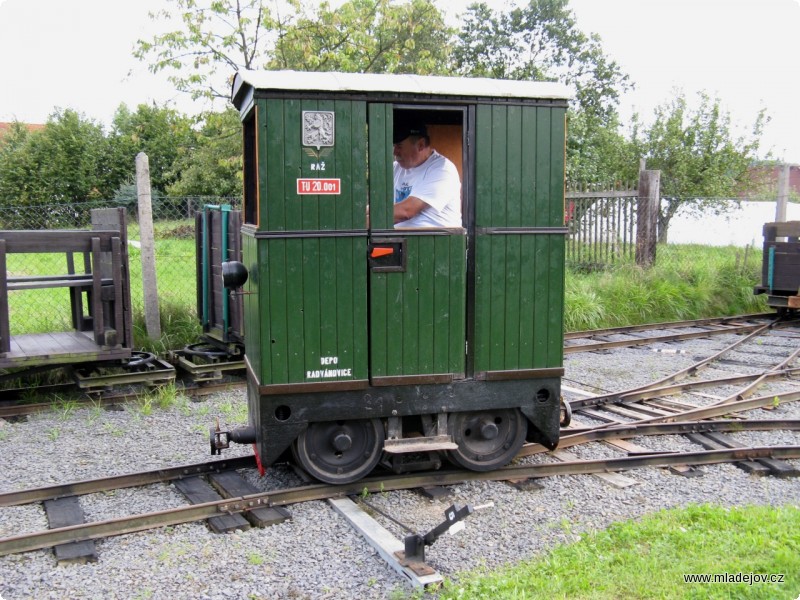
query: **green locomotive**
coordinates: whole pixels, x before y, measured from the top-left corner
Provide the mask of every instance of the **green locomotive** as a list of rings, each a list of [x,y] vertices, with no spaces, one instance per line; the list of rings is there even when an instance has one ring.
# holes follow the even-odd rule
[[[442,456],[467,469],[487,471],[509,463],[527,439],[554,448],[559,440],[560,379],[563,374],[564,195],[566,88],[554,83],[435,77],[273,71],[236,73],[231,94],[243,122],[244,180],[242,262],[224,265],[225,285],[244,298],[244,330],[250,426],[237,431],[212,431],[212,452],[233,442],[254,442],[261,465],[269,466],[287,452],[314,477],[329,483],[348,483],[364,477],[381,461],[397,471],[440,466]],[[460,217],[443,225],[398,226],[394,161],[402,144],[416,144],[420,137],[452,164],[460,180]]]

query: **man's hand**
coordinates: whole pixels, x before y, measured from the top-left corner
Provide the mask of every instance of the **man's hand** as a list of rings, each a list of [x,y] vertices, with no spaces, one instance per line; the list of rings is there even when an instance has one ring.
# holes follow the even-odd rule
[[[393,216],[395,224],[399,222],[405,221],[415,216],[430,206],[420,199],[414,196],[409,196],[401,202],[394,204],[394,209]]]

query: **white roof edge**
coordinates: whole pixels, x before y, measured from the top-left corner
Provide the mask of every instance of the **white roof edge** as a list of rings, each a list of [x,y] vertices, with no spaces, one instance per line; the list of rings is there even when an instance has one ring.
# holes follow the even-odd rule
[[[573,97],[568,87],[560,83],[461,77],[382,74],[371,74],[328,72],[274,71],[259,71],[239,70],[238,75],[242,81],[258,89],[281,90],[305,90],[347,92],[387,92],[476,97],[555,99],[565,100]]]

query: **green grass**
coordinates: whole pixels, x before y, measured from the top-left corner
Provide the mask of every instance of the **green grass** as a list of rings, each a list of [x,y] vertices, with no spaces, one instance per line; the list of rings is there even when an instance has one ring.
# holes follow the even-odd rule
[[[761,252],[750,249],[709,247],[692,245],[669,245],[658,248],[656,267],[647,270],[631,265],[623,265],[600,272],[586,273],[568,270],[566,274],[565,305],[565,330],[576,331],[636,324],[762,312],[767,310],[764,296],[754,296],[753,287],[760,282]]]
[[[437,596],[443,599],[531,599],[535,598],[612,600],[661,598],[690,599],[713,598],[796,599],[800,590],[800,507],[777,508],[756,506],[728,509],[723,507],[703,505],[663,511],[632,521],[615,524],[605,530],[585,535],[579,542],[555,548],[544,557],[489,573],[474,572],[459,577],[458,582],[446,584]],[[738,574],[784,574],[784,583],[684,583],[684,574],[727,574],[732,577]]]
[[[565,329],[575,331],[634,324],[761,312],[767,309],[764,296],[753,296],[753,287],[760,282],[761,250],[690,245],[667,245],[657,247],[657,266],[647,270],[628,264],[597,272],[570,269],[566,271],[565,307]],[[156,247],[158,292],[161,314],[162,336],[155,340],[148,339],[144,323],[140,252],[129,246],[129,259],[135,347],[162,354],[196,341],[201,332],[196,314],[195,247],[189,220],[156,223]],[[69,304],[66,289],[50,289],[13,292],[9,297],[12,334],[68,330],[70,326]],[[41,254],[37,255],[9,255],[9,270],[15,274],[58,274],[66,271],[64,255]],[[134,223],[129,230],[130,239],[136,239],[138,232]]]

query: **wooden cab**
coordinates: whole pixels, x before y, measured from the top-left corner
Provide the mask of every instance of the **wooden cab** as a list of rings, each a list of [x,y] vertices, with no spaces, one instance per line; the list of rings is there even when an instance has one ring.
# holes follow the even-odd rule
[[[389,439],[401,439],[408,425],[396,420],[426,415],[424,420],[492,410],[519,410],[530,423],[530,438],[554,447],[559,435],[560,378],[563,373],[564,193],[566,89],[559,84],[401,75],[277,72],[238,72],[231,95],[243,121],[244,185],[242,256],[250,277],[244,287],[244,326],[251,418],[263,463],[270,464],[313,423],[381,418]],[[447,228],[396,229],[393,224],[393,131],[398,122],[411,118],[426,125],[433,147],[454,162],[461,179],[461,224]],[[458,440],[452,426],[437,428],[440,439]]]

